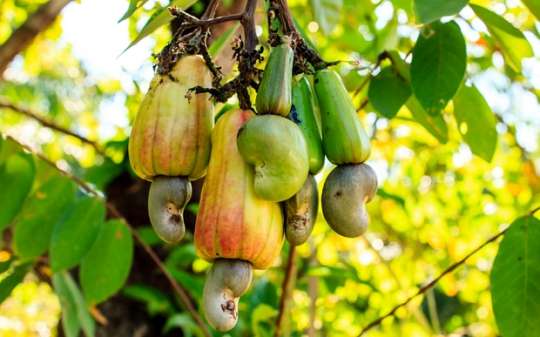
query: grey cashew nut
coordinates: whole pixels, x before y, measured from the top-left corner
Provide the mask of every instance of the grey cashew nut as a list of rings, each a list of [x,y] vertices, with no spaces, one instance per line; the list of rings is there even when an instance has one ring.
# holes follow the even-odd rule
[[[317,183],[313,175],[310,174],[301,189],[292,197],[286,201],[284,203],[286,218],[285,228],[286,230],[286,237],[291,245],[299,245],[305,243],[312,231],[317,218],[318,208],[318,194]]]
[[[322,195],[322,208],[324,217],[333,230],[339,234],[346,237],[357,237],[365,232],[369,223],[369,219],[365,204],[369,202],[375,195],[377,188],[377,178],[375,173],[371,167],[366,164],[353,164],[351,165],[342,165],[338,166],[329,174],[324,185]]]
[[[157,235],[166,242],[171,243],[179,242],[183,237],[185,232],[185,228],[183,216],[184,209],[191,197],[192,191],[192,185],[186,177],[175,177],[159,176],[154,178],[151,184],[148,201],[148,210],[151,223]]]
[[[216,330],[224,332],[232,329],[236,325],[238,318],[238,304],[240,296],[244,294],[250,287],[252,279],[252,265],[248,262],[240,260],[224,259],[217,259],[209,271],[206,280],[203,293],[203,303],[205,315],[207,320]]]

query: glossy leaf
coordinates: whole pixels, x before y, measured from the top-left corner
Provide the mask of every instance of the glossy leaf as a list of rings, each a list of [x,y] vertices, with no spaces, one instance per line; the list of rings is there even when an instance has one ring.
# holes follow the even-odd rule
[[[527,216],[518,219],[510,226],[499,246],[499,250],[494,262],[491,274],[491,285],[492,303],[496,321],[502,335],[506,337],[536,337],[540,328],[540,285],[540,221],[532,216]]]
[[[493,112],[482,95],[476,87],[463,85],[454,99],[454,113],[458,127],[463,138],[470,148],[472,152],[487,161],[491,161],[496,148],[497,140],[496,121]]]
[[[130,0],[130,2],[126,11],[119,21],[120,22],[121,22],[126,19],[127,19],[139,8],[145,4],[148,0]]]
[[[428,114],[414,95],[409,98],[406,105],[416,122],[420,124],[429,132],[441,143],[445,144],[448,140],[448,128],[444,119],[441,114],[433,115]],[[410,83],[410,72],[409,65],[404,61],[402,59],[398,53],[394,51],[387,52],[388,53],[394,67],[401,77]]]
[[[20,283],[21,283],[33,264],[30,263],[20,264],[13,267],[11,271],[9,271],[7,276],[0,280],[0,303],[2,303],[11,293],[14,288]]]
[[[471,4],[471,7],[479,18],[482,20],[499,46],[504,56],[506,62],[514,71],[521,72],[521,63],[524,58],[533,57],[533,51],[531,46],[522,31],[516,28],[509,22],[501,16],[481,6]]]
[[[540,20],[540,2],[537,0],[522,0],[522,1],[529,9],[533,15],[535,15],[538,20]]]
[[[35,166],[32,155],[20,152],[10,156],[7,160],[4,165],[0,166],[0,203],[1,207],[0,216],[0,231],[9,225],[22,207],[25,200],[30,192],[35,176]]]
[[[409,83],[403,78],[391,67],[386,67],[371,80],[368,93],[368,97],[370,102],[381,115],[387,118],[393,118],[407,101],[411,95],[411,89]]]
[[[436,114],[443,109],[456,93],[464,77],[466,65],[466,48],[464,38],[458,25],[454,22],[443,23],[436,22],[422,30],[413,50],[413,57],[411,67],[411,81],[414,94],[429,114]]]
[[[99,199],[86,196],[79,198],[70,208],[71,209],[63,220],[57,223],[54,227],[51,239],[50,248],[50,260],[53,271],[58,271],[72,267],[78,264],[91,248],[103,224],[105,216],[105,208],[103,204]]]
[[[168,9],[168,5],[157,10],[149,19],[145,24],[137,36],[128,46],[124,51],[124,52],[136,44],[159,28],[169,23],[174,18]],[[180,9],[186,9],[196,2],[196,0],[173,0],[169,6],[174,6]]]
[[[66,337],[78,337],[81,329],[82,329],[86,337],[93,337],[95,334],[95,324],[88,311],[87,306],[81,293],[76,283],[66,271],[53,274],[52,281],[55,293],[56,293],[60,301],[62,310],[62,323],[63,331]]]
[[[68,206],[73,201],[76,187],[69,179],[63,176],[53,176],[39,187],[30,197],[24,205],[15,223],[14,236],[14,249],[16,254],[24,259],[36,257],[44,253],[49,246],[51,236],[54,226],[61,218],[65,213]]]
[[[113,220],[103,224],[98,236],[90,250],[81,262],[79,279],[86,300],[91,306],[101,302],[117,292],[124,284],[127,279],[131,268],[133,257],[133,240],[130,232],[126,225],[120,220]]]
[[[316,20],[320,26],[323,32],[327,35],[331,34],[341,19],[342,10],[343,6],[343,0],[310,0],[311,6]]]
[[[466,6],[469,0],[415,0],[414,3],[415,9],[415,13],[419,22],[424,23],[429,23],[438,20],[443,17],[457,14],[458,12]]]

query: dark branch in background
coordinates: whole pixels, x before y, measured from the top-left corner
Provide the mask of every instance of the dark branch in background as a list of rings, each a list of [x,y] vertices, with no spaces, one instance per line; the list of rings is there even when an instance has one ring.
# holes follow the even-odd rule
[[[205,337],[210,337],[212,336],[205,323],[197,311],[186,289],[179,285],[161,261],[157,254],[142,238],[138,233],[127,221],[124,215],[111,203],[104,199],[101,194],[80,178],[60,168],[52,161],[42,154],[35,151],[29,146],[20,142],[12,137],[7,137],[40,159],[66,177],[78,185],[84,191],[100,199],[106,206],[111,215],[122,220],[129,229],[134,238],[156,265],[160,271],[165,277],[173,290],[196,323],[201,329]]]
[[[36,36],[41,32],[47,29],[54,21],[61,11],[71,0],[50,0],[50,1],[42,5],[36,12],[29,16],[27,20],[18,28],[13,32],[5,43],[0,46],[0,78],[11,61],[20,53],[28,47]]]
[[[275,329],[274,333],[274,337],[278,337],[282,335],[282,328],[283,322],[288,305],[290,301],[291,294],[293,290],[296,277],[296,265],[295,261],[296,257],[296,246],[290,246],[289,251],[287,263],[284,277],[282,285],[282,292],[279,305],[278,314],[276,321]]]
[[[58,132],[75,138],[79,140],[83,143],[87,144],[93,147],[97,153],[103,156],[106,156],[103,150],[96,142],[78,134],[68,129],[58,125],[51,121],[28,109],[14,104],[0,97],[0,108],[10,109],[15,112],[19,113],[36,121],[43,126],[51,129]]]

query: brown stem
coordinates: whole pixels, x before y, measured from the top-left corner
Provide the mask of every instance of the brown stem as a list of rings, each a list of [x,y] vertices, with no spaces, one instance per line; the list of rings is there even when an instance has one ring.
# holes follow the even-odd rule
[[[495,241],[500,237],[504,235],[508,229],[508,227],[488,239],[480,245],[474,249],[458,261],[451,265],[442,272],[434,279],[421,288],[413,295],[408,298],[404,301],[397,305],[384,315],[376,319],[367,325],[363,328],[358,336],[362,336],[370,330],[375,327],[380,325],[384,320],[394,315],[397,310],[409,304],[411,301],[425,293],[428,290],[432,288],[444,277],[449,274],[462,265],[471,257],[477,253],[489,244]]]
[[[27,48],[38,34],[48,28],[54,21],[60,12],[71,0],[50,0],[41,6],[35,13],[31,14],[25,22],[11,34],[7,41],[0,45],[0,78],[9,64],[14,58],[17,55]]]
[[[283,322],[292,291],[294,287],[295,278],[296,270],[296,265],[295,261],[296,257],[296,246],[290,246],[286,268],[285,275],[282,284],[282,292],[279,305],[279,309],[275,328],[274,337],[278,337],[281,336],[281,333]]]
[[[66,177],[74,182],[83,190],[102,201],[113,216],[122,220],[129,229],[131,233],[137,242],[149,256],[167,280],[171,287],[196,323],[201,329],[205,337],[212,337],[211,333],[201,317],[198,313],[186,289],[179,285],[162,262],[156,253],[142,238],[138,233],[128,222],[122,213],[111,203],[104,199],[102,195],[87,183],[78,177],[60,168],[52,161],[42,154],[35,151],[29,146],[20,142],[12,137],[7,137],[40,159]]]
[[[10,109],[15,112],[19,113],[36,121],[43,126],[51,129],[61,133],[75,138],[79,140],[83,143],[87,144],[93,147],[97,153],[101,154],[102,156],[106,156],[105,153],[96,142],[78,134],[70,130],[60,126],[51,121],[28,109],[14,104],[0,97],[0,108]]]

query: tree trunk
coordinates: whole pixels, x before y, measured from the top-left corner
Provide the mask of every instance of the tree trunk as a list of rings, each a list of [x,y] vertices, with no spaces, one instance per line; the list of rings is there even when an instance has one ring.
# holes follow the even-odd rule
[[[0,46],[0,79],[11,61],[20,53],[28,47],[36,36],[41,32],[47,29],[54,21],[61,11],[71,0],[50,0],[50,1],[41,6],[36,12],[29,16],[27,20],[18,28],[14,31],[5,43]]]

